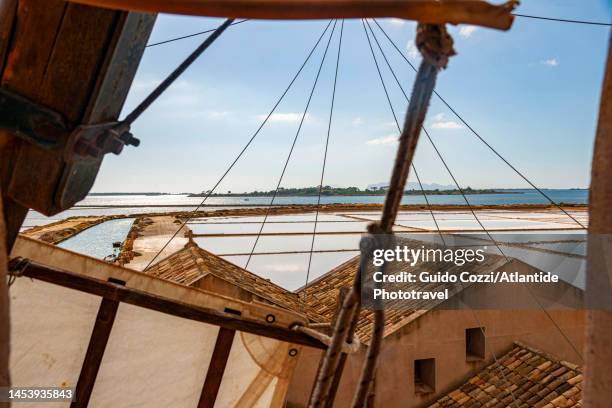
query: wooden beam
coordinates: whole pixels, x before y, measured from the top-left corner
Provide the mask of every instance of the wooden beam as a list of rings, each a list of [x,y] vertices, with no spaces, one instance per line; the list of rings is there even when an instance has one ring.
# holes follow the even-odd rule
[[[2,0],[0,3],[0,72],[2,72],[5,63],[9,48],[11,38],[13,30],[13,26],[17,10],[17,0]]]
[[[120,302],[103,298],[100,305],[84,361],[80,373],[76,387],[75,396],[71,404],[71,408],[84,408],[88,406],[90,398],[106,347],[112,329],[119,304]]]
[[[236,331],[234,330],[221,327],[218,334],[213,353],[208,369],[198,405],[198,408],[213,408],[215,404],[218,393],[234,339]]]
[[[10,328],[9,297],[7,278],[7,262],[8,258],[6,244],[5,234],[4,213],[2,203],[0,199],[0,387],[6,387],[10,386],[9,364],[10,338]],[[0,408],[9,408],[11,403],[7,403],[0,402]],[[0,184],[0,194],[2,189]]]
[[[434,24],[459,23],[479,25],[499,29],[507,29],[511,26],[513,18],[510,14],[517,1],[509,1],[500,5],[494,5],[478,0],[373,0],[210,0],[206,1],[178,0],[169,1],[163,0],[70,0],[75,2],[103,7],[125,10],[172,13],[208,16],[265,19],[317,19],[383,17],[396,17]]]
[[[21,205],[5,194],[3,189],[1,197],[3,204],[4,211],[5,237],[5,242],[7,250],[10,253],[16,240],[22,225],[28,213],[28,208]]]
[[[109,282],[77,274],[30,261],[28,267],[24,269],[23,276],[25,276],[105,298],[111,300],[126,303],[171,315],[215,325],[226,328],[254,334],[287,342],[322,349],[328,347],[320,341],[288,327],[282,327],[220,311],[188,304],[171,299],[155,295],[136,289],[122,286]],[[10,262],[16,264],[16,258]]]
[[[123,12],[70,3],[59,0],[18,0],[14,18],[15,24],[8,37],[0,30],[0,40],[7,38],[0,46],[0,55],[7,54],[0,64],[1,87],[61,114],[71,130],[82,124],[95,124],[117,120],[155,20],[155,15]],[[4,193],[23,208],[32,208],[47,215],[52,215],[69,207],[84,197],[91,187],[103,159],[79,160],[71,149],[71,131],[55,136],[57,143],[53,148],[44,148],[33,143],[28,143],[6,132],[0,135],[0,161],[11,161],[8,171],[3,171],[0,181],[4,187]],[[11,16],[9,7],[0,10],[3,14]],[[9,220],[12,214],[7,211]]]
[[[610,181],[612,177],[612,33],[609,39],[608,58],[601,96],[597,131],[593,156],[589,202],[589,239],[587,257],[587,280],[585,297],[587,304],[587,337],[585,355],[585,374],[584,407],[608,407],[612,398],[612,379],[609,374],[612,363],[612,348],[609,343],[612,336],[612,282],[611,277],[612,269],[610,263],[606,258],[612,250],[612,185]]]

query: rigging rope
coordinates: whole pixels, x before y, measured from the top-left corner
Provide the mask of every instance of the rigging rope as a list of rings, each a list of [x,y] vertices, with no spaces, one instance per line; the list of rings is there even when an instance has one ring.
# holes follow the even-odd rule
[[[414,83],[413,96],[407,110],[404,126],[400,136],[396,159],[380,222],[371,224],[368,229],[370,234],[363,236],[360,245],[362,253],[359,267],[350,290],[344,301],[335,324],[331,344],[326,351],[320,366],[314,388],[309,403],[309,407],[324,407],[330,397],[328,393],[336,372],[342,343],[354,329],[358,318],[360,305],[361,273],[366,270],[373,248],[383,248],[387,243],[382,234],[390,234],[395,220],[420,132],[426,113],[434,86],[438,71],[446,66],[449,57],[454,54],[452,47],[452,40],[442,25],[419,24],[417,28],[417,44],[424,57]],[[370,343],[361,375],[358,388],[352,403],[352,407],[359,408],[364,406],[373,377],[382,341],[384,325],[384,311],[379,307],[375,307],[373,328]],[[383,263],[382,270],[383,274],[385,267]]]
[[[517,17],[534,19],[552,21],[559,22],[574,23],[592,25],[608,26],[612,26],[612,23],[596,22],[592,21],[578,20],[567,19],[547,17],[529,15],[516,13],[512,13],[513,16]],[[161,45],[177,41],[184,39],[191,38],[200,35],[209,33],[214,31],[214,29],[209,29],[211,30],[207,30],[173,38],[146,45],[147,48]],[[244,22],[249,21],[249,19],[244,19],[233,23],[232,22],[231,26],[240,24]]]
[[[203,206],[206,201],[213,193],[229,173],[243,155],[258,135],[282,101],[299,76],[302,71],[318,46],[332,23],[331,19],[327,24],[308,54],[304,61],[272,108],[251,137],[230,165],[225,171],[212,188],[184,221],[182,221],[179,227],[166,243],[161,248],[143,270],[148,269],[163,251],[193,217],[198,210]]]
[[[191,34],[173,38],[166,40],[160,41],[155,43],[151,43],[146,45],[145,48],[148,48],[165,44],[173,42],[184,39],[190,38],[201,35],[209,33],[215,31],[215,29],[210,29],[204,31],[198,32]],[[230,24],[230,26],[234,26],[250,20],[248,19],[244,19],[242,20],[236,21]]]
[[[312,238],[310,248],[307,270],[304,288],[304,296],[302,300],[302,308],[306,306],[307,289],[311,267],[318,219],[323,185],[327,160],[328,151],[334,108],[339,67],[342,43],[344,24],[344,18],[341,24],[338,47],[332,94],[331,104],[328,125],[324,150],[322,166],[318,194]]]
[[[487,147],[533,188],[564,214],[570,218],[582,228],[585,229],[587,228],[573,216],[564,209],[544,192],[539,188],[521,172],[506,159],[494,148],[477,132],[471,127],[455,109],[451,107],[445,99],[435,90],[433,92],[446,107]],[[372,19],[393,47],[416,73],[416,68],[408,59],[378,22],[376,19]]]
[[[427,130],[423,127],[422,129],[451,178],[462,196],[475,220],[476,220],[480,227],[486,234],[491,242],[496,246],[498,250],[508,263],[510,260],[501,248],[498,242],[496,241],[485,227],[477,215],[468,199],[453,173],[446,162]],[[544,307],[528,286],[527,289],[534,300],[566,341],[582,361],[583,359],[582,355],[578,350],[578,349]],[[375,40],[379,45],[379,49],[384,58],[387,63],[387,65],[406,100],[408,101],[409,99],[388,60],[373,31],[371,26],[368,24]]]
[[[409,102],[409,99],[388,60],[368,21],[364,19],[362,21],[373,59],[375,63],[381,83],[387,98],[388,105],[393,115],[397,128],[401,131],[386,85],[379,67],[378,62],[367,31],[366,26],[367,25],[376,43],[378,48],[386,63],[388,68],[399,86],[407,102]],[[426,198],[427,203],[438,233],[444,246],[446,245],[443,235],[429,203]],[[484,327],[480,322],[474,310],[470,307],[477,323],[484,337],[486,338]],[[519,406],[515,398],[514,393],[510,389],[510,393],[515,406],[518,408]],[[505,375],[500,364],[498,367],[504,381],[506,381]],[[495,363],[499,363],[496,354],[493,350],[492,353]],[[414,163],[412,167],[418,177]],[[426,197],[426,195],[423,190],[424,197]],[[421,130],[425,131],[424,126]]]
[[[279,190],[295,146],[300,134],[315,90],[330,46],[337,23],[337,20],[335,20],[323,55],[312,87],[301,119],[297,130],[292,142],[288,155],[286,159],[274,193],[270,203],[267,207],[263,221],[257,235],[250,254],[244,267],[244,270],[248,268],[249,264],[257,245],[274,202]]]
[[[589,25],[612,26],[612,23],[595,22],[593,21],[577,20],[557,18],[545,17],[529,15],[514,13],[512,13],[513,16],[518,17],[534,19],[552,21],[570,23],[584,24]]]
[[[362,19],[362,22],[368,42],[372,57],[376,67],[387,101],[395,122],[397,129],[401,134],[401,129],[395,110],[393,106],[384,80],[367,30],[365,28],[365,23],[372,30],[366,19]],[[436,218],[434,214],[428,198],[423,187],[414,162],[412,162],[412,168],[416,177],[427,206],[434,222],[443,244],[445,245],[444,237],[441,232]],[[385,54],[383,53],[377,38],[376,38],[372,32],[372,35],[377,44],[379,49],[389,68],[391,68]],[[391,70],[394,77],[399,84],[399,80],[395,75],[395,73]],[[410,100],[406,97],[407,103]],[[401,87],[402,91],[403,93],[403,88]]]
[[[184,73],[189,66],[221,35],[232,23],[235,19],[227,19],[204,41],[171,73],[135,108],[121,121],[121,124],[128,127],[175,81],[180,75]]]
[[[424,129],[423,129],[426,135],[450,176],[460,192],[460,193],[468,206],[472,214],[482,229],[486,234],[488,238],[496,247],[507,262],[511,262],[509,258],[501,248],[499,244],[492,236],[489,231],[485,228],[483,224],[476,214],[473,208],[469,202],[463,190],[458,183],[455,177],[448,166],[428,132]],[[537,297],[533,293],[528,285],[525,287],[538,306],[552,323],[561,335],[580,359],[582,361],[584,361],[582,355],[578,349],[544,307]]]

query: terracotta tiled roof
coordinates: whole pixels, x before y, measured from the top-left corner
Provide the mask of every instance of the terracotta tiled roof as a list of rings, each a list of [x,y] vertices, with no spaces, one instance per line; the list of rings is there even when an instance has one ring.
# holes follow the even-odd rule
[[[148,268],[145,272],[148,274],[168,280],[188,286],[198,280],[208,272],[203,268],[204,261],[199,252],[199,248],[194,246],[187,246],[181,250],[160,261]]]
[[[306,301],[311,311],[324,319],[324,321],[331,322],[336,311],[340,288],[350,288],[359,265],[359,256],[356,256],[312,282],[305,288],[297,292],[302,296],[306,295]],[[443,301],[417,300],[400,300],[396,302],[387,302],[385,309],[385,336],[390,334],[437,305]],[[457,273],[464,270],[449,263],[422,262],[414,270],[404,263],[388,263],[386,274],[391,274],[404,271],[409,272],[415,272],[428,271],[432,272],[445,271],[452,273]],[[457,284],[433,283],[422,283],[406,284],[397,284],[404,289],[420,291],[437,291],[449,289],[449,298],[464,289]],[[373,319],[373,312],[366,307],[361,310],[356,332],[362,342],[368,342],[371,334]],[[495,255],[487,255],[484,262],[470,268],[471,273],[489,272],[497,270],[507,262],[503,257]],[[398,243],[412,244],[419,246],[424,242],[401,239]],[[395,285],[387,284],[386,288],[392,290]]]
[[[194,242],[190,241],[184,248],[153,265],[145,270],[146,273],[185,285],[190,285],[210,274],[220,279],[224,280],[274,304],[295,311],[302,312],[302,306],[297,294],[293,293],[230,262],[198,247]],[[310,316],[312,320],[321,321],[315,316]]]
[[[580,407],[583,376],[580,367],[567,362],[560,361],[551,356],[516,342],[512,350],[505,355],[498,358],[498,363],[493,363],[471,378],[459,388],[447,394],[428,408],[457,407],[499,407],[514,406],[514,399],[519,407],[551,408],[564,407]]]

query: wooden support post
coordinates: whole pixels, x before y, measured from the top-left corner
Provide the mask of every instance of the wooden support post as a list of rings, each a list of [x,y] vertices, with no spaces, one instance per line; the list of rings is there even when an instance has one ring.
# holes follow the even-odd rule
[[[339,386],[347,359],[347,354],[343,352],[340,356],[337,369],[336,370],[331,385],[328,398],[326,403],[325,408],[331,408],[334,406],[334,402]]]
[[[327,401],[325,408],[332,408],[339,386],[340,382],[346,362],[347,358],[347,353],[341,353],[336,371],[335,371],[333,380],[332,380]],[[350,290],[350,287],[341,287],[338,294],[337,306],[332,322],[332,327],[334,327],[337,318],[342,305],[344,301]],[[353,333],[353,329],[349,331],[351,338]],[[353,340],[350,338],[346,340],[349,343]]]
[[[75,398],[71,404],[71,408],[84,408],[88,406],[89,401],[102,360],[107,343],[112,329],[119,304],[120,302],[103,298],[100,305],[88,347],[76,387]]]
[[[4,214],[2,206],[2,200],[0,200],[0,387],[5,387],[10,386],[10,380],[8,364],[9,364],[10,339],[9,324],[9,301],[7,279],[7,256],[5,235]],[[0,408],[8,408],[11,404],[0,402]],[[0,194],[2,189],[0,184]]]
[[[213,353],[208,369],[198,405],[198,408],[213,408],[215,404],[218,393],[234,339],[236,331],[234,330],[221,327],[218,334]]]
[[[0,131],[0,387],[10,386],[9,364],[10,344],[10,320],[9,297],[7,281],[7,261],[9,249],[15,240],[11,236],[16,234],[10,231],[9,222],[11,218],[6,215],[10,213],[5,210],[6,202],[2,180],[6,178],[6,174],[10,173],[11,164],[9,160],[10,154],[6,156],[1,155],[5,150],[10,152],[14,149],[11,145],[12,137]],[[17,8],[17,0],[0,0],[0,72],[2,72],[9,49]],[[0,403],[0,408],[10,407],[9,403]]]
[[[586,369],[585,373],[584,406],[592,408],[609,407],[612,400],[612,378],[609,373],[612,362],[612,348],[609,343],[612,336],[612,312],[609,299],[612,288],[610,264],[603,261],[605,246],[610,249],[612,230],[612,162],[612,34],[610,39],[607,63],[600,103],[599,118],[593,157],[589,204],[589,237],[586,296],[587,302],[592,304],[587,312],[587,337],[585,355]]]
[[[10,252],[21,225],[27,213],[28,209],[20,205],[11,199],[7,194],[7,185],[1,181],[9,179],[14,165],[14,161],[17,154],[19,143],[13,136],[1,131],[0,132],[0,184],[6,185],[1,191],[0,197],[3,206],[4,238],[7,250]],[[4,0],[0,2],[0,73],[2,72],[6,62],[9,51],[14,26],[17,14],[17,0]]]

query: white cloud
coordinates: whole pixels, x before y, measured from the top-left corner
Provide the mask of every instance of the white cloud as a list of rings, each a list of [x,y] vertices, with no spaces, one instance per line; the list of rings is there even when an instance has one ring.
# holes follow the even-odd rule
[[[374,139],[369,140],[365,143],[371,145],[388,145],[396,143],[398,140],[398,136],[396,135],[390,135],[388,136],[382,137]]]
[[[273,113],[270,117],[268,121],[272,123],[293,123],[298,122],[302,119],[303,113],[294,113],[289,112],[285,113]],[[268,115],[258,115],[257,118],[259,120],[264,120]],[[310,119],[310,114],[307,113],[305,119],[306,120]]]
[[[438,122],[444,120],[445,116],[444,113],[439,113],[433,116],[433,121],[437,121]]]
[[[360,117],[356,117],[352,120],[351,124],[354,126],[359,126],[363,124],[364,122],[362,118]]]
[[[462,125],[457,122],[453,121],[445,121],[441,122],[436,122],[431,125],[432,128],[437,129],[462,129],[463,127]]]
[[[467,26],[462,26],[459,30],[459,36],[463,38],[464,39],[466,39],[472,36],[472,34],[478,30],[478,27],[471,25],[465,25]]]
[[[542,59],[541,64],[546,65],[551,67],[555,67],[558,66],[558,60],[555,58],[551,58],[549,59],[543,60]]]
[[[406,47],[408,54],[408,56],[412,59],[416,59],[420,57],[420,53],[414,42],[414,40],[410,40],[407,44]]]
[[[445,115],[443,113],[439,113],[434,115],[432,119],[431,128],[438,129],[461,129],[464,127],[460,123],[450,120],[446,119]]]

